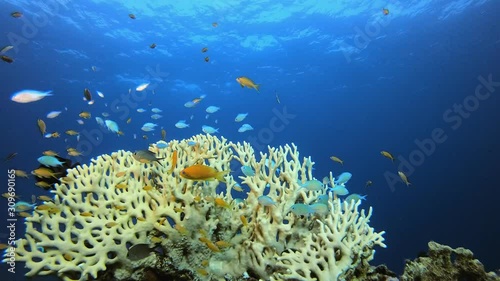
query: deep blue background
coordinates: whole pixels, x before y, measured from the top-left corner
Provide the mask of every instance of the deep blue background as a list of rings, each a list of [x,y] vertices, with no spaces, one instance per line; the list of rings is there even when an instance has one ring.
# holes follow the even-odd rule
[[[496,1],[485,1],[444,19],[439,17],[446,3],[438,4],[428,4],[425,12],[412,16],[388,15],[395,17],[365,47],[350,55],[350,61],[331,44],[337,39],[353,47],[357,29],[378,18],[379,10],[369,10],[352,17],[306,16],[299,13],[281,22],[253,23],[233,20],[227,13],[217,28],[212,28],[213,16],[193,18],[168,13],[169,25],[154,16],[140,16],[134,21],[127,16],[130,11],[117,5],[101,4],[76,5],[49,18],[50,23],[39,28],[31,35],[26,32],[26,24],[42,13],[39,8],[29,6],[23,18],[13,19],[5,11],[21,10],[19,5],[2,4],[0,45],[8,45],[14,34],[27,39],[6,54],[16,59],[12,64],[0,63],[2,87],[0,114],[3,137],[0,156],[18,151],[17,158],[1,164],[5,183],[8,168],[33,170],[42,151],[52,149],[64,155],[66,148],[74,147],[84,150],[85,156],[76,160],[87,164],[92,157],[122,149],[129,150],[142,149],[159,139],[159,129],[152,133],[143,133],[140,128],[144,122],[155,122],[166,130],[168,139],[182,139],[200,133],[202,124],[219,128],[220,135],[232,141],[259,139],[259,144],[276,146],[294,142],[303,156],[311,156],[315,164],[315,177],[321,179],[331,171],[336,175],[348,170],[354,176],[348,184],[349,191],[369,195],[363,206],[373,206],[372,226],[377,230],[385,230],[387,249],[378,249],[373,264],[384,263],[400,274],[406,258],[414,258],[432,240],[455,247],[461,246],[471,249],[490,271],[499,267],[497,253],[500,247],[498,171],[499,167],[499,85],[454,131],[442,115],[474,94],[480,76],[500,82],[499,52],[500,30],[497,20],[500,6]],[[435,128],[441,128],[448,138],[408,174],[412,185],[408,188],[401,182],[391,186],[386,180],[384,173],[396,175],[400,161],[393,164],[379,154],[386,149],[405,161],[419,148],[414,141],[428,139]],[[54,95],[35,103],[18,104],[9,100],[12,94],[22,89],[53,90]],[[119,97],[145,80],[153,82],[145,97],[132,106],[125,106]],[[281,132],[276,132],[265,142],[262,138],[276,112],[285,110],[294,116]],[[117,136],[101,130],[93,118],[105,111],[119,124],[125,135]],[[255,34],[275,36],[277,43],[271,47],[251,49],[238,40]],[[31,178],[17,180],[17,191],[27,202],[32,194],[43,194]],[[49,132],[57,131],[64,135],[58,139],[43,139],[36,126],[37,118],[45,119]],[[248,76],[261,85],[260,94],[251,89],[241,89],[234,79],[239,76]],[[119,28],[126,28],[141,35],[140,39],[109,37],[105,33]],[[245,122],[251,124],[256,130],[238,134],[240,124],[233,122],[237,113],[249,112]],[[318,29],[319,33],[292,40],[280,38],[305,28]],[[81,98],[86,86],[94,93],[95,105],[87,105]],[[89,110],[94,115],[81,126],[75,122],[81,110]],[[208,96],[194,108],[183,107],[184,103],[203,94]],[[80,142],[63,134],[68,128],[83,132]],[[169,73],[160,80],[149,77],[147,68]],[[150,120],[152,106],[160,108],[164,117],[158,120]],[[99,28],[95,17],[85,16],[95,12],[111,25]],[[206,120],[205,108],[211,104],[222,108]],[[50,110],[64,110],[58,118],[48,120],[45,116]],[[185,118],[191,127],[177,130],[174,123]],[[332,154],[344,159],[344,167],[328,159]],[[188,41],[186,35],[200,35],[202,42]],[[62,17],[73,20],[80,28],[70,25]],[[96,89],[104,93],[104,100],[95,95]],[[205,55],[199,52],[205,45],[210,49]],[[135,112],[138,107],[148,109],[144,114]],[[365,189],[366,180],[372,180],[374,184]],[[87,146],[97,134],[100,140]],[[155,50],[148,47],[153,42],[159,45]],[[280,96],[281,104],[276,103],[275,92]],[[0,212],[0,220],[5,220],[6,212]],[[114,110],[109,107],[117,104],[122,107]],[[20,222],[17,235],[23,235]],[[210,64],[202,59],[210,55]],[[91,66],[97,66],[97,72],[90,71]],[[131,125],[125,122],[131,116]],[[0,242],[6,242],[4,233]]]

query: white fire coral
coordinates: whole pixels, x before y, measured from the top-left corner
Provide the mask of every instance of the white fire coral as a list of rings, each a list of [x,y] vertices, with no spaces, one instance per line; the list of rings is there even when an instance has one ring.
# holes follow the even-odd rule
[[[170,270],[188,271],[201,280],[216,280],[229,276],[236,278],[247,272],[257,278],[277,280],[334,280],[348,273],[349,268],[361,266],[373,258],[375,244],[384,247],[382,233],[376,233],[368,224],[371,213],[358,212],[358,204],[329,199],[329,213],[325,216],[299,217],[290,212],[291,206],[297,203],[312,204],[324,191],[301,190],[298,183],[312,180],[312,163],[309,158],[300,159],[296,145],[270,148],[257,159],[253,149],[248,143],[234,143],[208,135],[198,135],[182,141],[172,140],[166,149],[151,148],[164,160],[147,164],[135,160],[130,152],[122,151],[100,156],[89,165],[83,165],[69,171],[64,183],[56,186],[53,202],[38,207],[27,221],[26,237],[17,241],[17,261],[24,261],[29,269],[27,276],[55,274],[66,280],[84,280],[97,276],[114,264],[115,278],[139,278],[132,271],[138,272],[139,265],[127,259],[128,248],[132,245],[145,243],[164,247],[165,255],[156,255],[153,260],[166,260]],[[220,171],[234,169],[226,179],[226,184],[219,185],[218,181],[193,181],[178,177],[180,170],[200,162]],[[269,196],[277,204],[266,207],[259,205],[258,198],[263,195]],[[241,165],[250,166],[255,172],[255,176],[237,175]],[[238,179],[247,193],[246,199],[236,199],[243,197],[236,187]],[[177,164],[173,162],[173,152],[177,153]],[[168,269],[155,267],[159,271]]]
[[[343,202],[343,205],[338,199],[329,204],[332,210],[327,216],[324,221],[316,220],[319,225],[317,232],[310,232],[303,239],[304,245],[296,249],[290,249],[277,258],[278,260],[277,266],[285,269],[285,273],[279,273],[275,274],[278,278],[272,278],[272,280],[294,279],[299,280],[336,280],[350,269],[355,268],[359,265],[372,259],[375,251],[372,249],[375,244],[386,248],[381,235],[386,232],[375,233],[373,229],[368,224],[372,211],[371,206],[366,216],[363,209],[359,215],[358,207],[361,202],[353,203]]]

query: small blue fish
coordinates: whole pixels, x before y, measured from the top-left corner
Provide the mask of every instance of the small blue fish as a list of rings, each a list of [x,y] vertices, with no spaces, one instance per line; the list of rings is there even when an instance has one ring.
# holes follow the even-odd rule
[[[258,199],[259,204],[266,207],[266,206],[270,206],[272,205],[276,206],[276,204],[273,200],[273,199],[268,196],[267,196],[261,195],[263,196],[259,196]]]
[[[187,142],[188,146],[193,146],[197,144],[197,142],[195,141],[189,141]]]
[[[315,213],[319,215],[325,215],[327,214],[329,210],[328,209],[328,205],[326,205],[322,203],[315,203],[309,206],[313,211]]]
[[[333,188],[329,187],[327,188],[327,192],[332,192],[337,195],[340,196],[344,196],[350,193],[344,185],[338,185]]]
[[[18,202],[14,204],[15,213],[16,212],[20,212],[27,211],[32,209],[37,205],[35,204],[30,204],[26,202],[22,201],[18,201]]]
[[[185,103],[184,106],[190,108],[195,106],[197,104],[191,101],[189,101]]]
[[[106,120],[104,121],[106,128],[107,126],[108,130],[114,133],[118,133],[119,131],[119,127],[116,122],[115,122],[111,120]]]
[[[276,165],[276,163],[272,160],[266,159],[265,162],[265,166],[270,169],[274,168]],[[280,171],[279,167],[278,169],[277,167],[275,171],[279,176]],[[269,162],[271,162],[271,165],[269,165]]]
[[[241,198],[237,198],[233,200],[234,204],[237,205],[241,203],[245,204],[245,200]]]
[[[310,191],[318,191],[323,189],[323,183],[317,180],[308,180],[310,181],[306,181],[303,185],[302,183],[301,188],[305,188]]]
[[[319,203],[323,204],[328,205],[329,196],[326,194],[325,194],[318,196],[318,197],[316,201],[318,203]]]
[[[346,183],[351,179],[352,175],[352,174],[348,172],[345,172],[341,174],[335,182],[335,185],[342,185]]]
[[[164,141],[159,141],[156,143],[156,147],[160,149],[163,149],[168,147],[168,143]]]
[[[37,159],[39,163],[40,163],[43,165],[52,167],[61,166],[63,165],[63,162],[59,161],[56,157],[52,156],[42,156]]]
[[[249,166],[245,165],[241,167],[241,170],[245,176],[255,176],[255,174],[254,170]]]
[[[356,194],[355,193],[350,195],[345,198],[345,201],[354,201],[356,202],[362,200],[366,200],[367,195],[364,195]]]
[[[202,131],[207,134],[212,134],[219,133],[219,128],[215,128],[207,125],[203,125],[202,127]]]
[[[292,205],[290,209],[291,212],[298,216],[307,216],[310,214],[314,213],[313,207],[312,209],[311,206],[305,204],[299,203]]]

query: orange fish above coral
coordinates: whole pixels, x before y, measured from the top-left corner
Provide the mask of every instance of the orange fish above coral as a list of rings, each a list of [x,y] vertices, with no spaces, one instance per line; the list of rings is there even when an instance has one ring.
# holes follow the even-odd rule
[[[184,169],[179,173],[182,178],[194,180],[201,180],[203,181],[208,180],[212,180],[216,179],[222,182],[225,182],[224,176],[230,172],[230,170],[222,171],[218,171],[211,167],[201,164],[197,164],[188,167]]]

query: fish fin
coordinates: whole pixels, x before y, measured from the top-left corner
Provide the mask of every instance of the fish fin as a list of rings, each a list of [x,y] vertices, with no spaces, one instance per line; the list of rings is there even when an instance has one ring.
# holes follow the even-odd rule
[[[260,85],[259,84],[255,84],[254,89],[258,92],[260,93],[259,89]]]
[[[239,85],[243,88],[244,88],[244,85],[242,84]]]
[[[161,162],[160,164],[160,160],[166,159],[164,158],[158,158],[154,161],[157,163],[161,166],[164,167],[164,166]]]
[[[232,171],[228,170],[224,170],[226,171],[217,172],[216,176],[215,174],[215,179],[220,180],[218,181],[223,182],[225,183],[226,181],[224,177],[226,175],[230,173]]]

